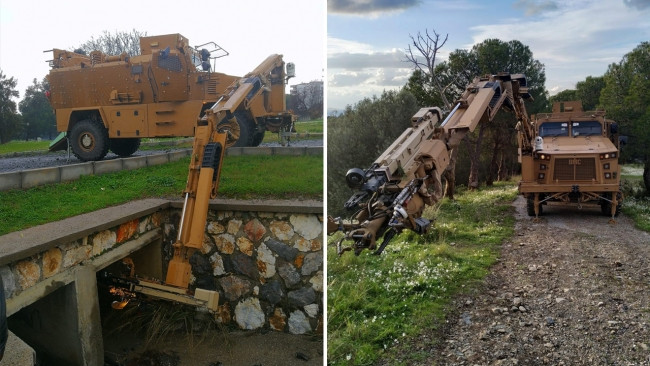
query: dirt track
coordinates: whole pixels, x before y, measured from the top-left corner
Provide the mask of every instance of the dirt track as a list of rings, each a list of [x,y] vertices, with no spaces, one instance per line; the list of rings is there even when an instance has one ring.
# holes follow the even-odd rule
[[[512,240],[503,245],[500,259],[483,285],[472,293],[454,300],[454,309],[443,329],[425,332],[413,348],[431,355],[421,364],[448,365],[650,365],[650,234],[637,230],[627,217],[620,216],[616,225],[608,224],[608,219],[600,215],[600,209],[578,211],[559,207],[544,207],[545,213],[540,222],[534,223],[526,214],[524,200],[520,197],[515,203],[517,214],[516,233]],[[440,339],[439,345],[426,344],[426,339]]]

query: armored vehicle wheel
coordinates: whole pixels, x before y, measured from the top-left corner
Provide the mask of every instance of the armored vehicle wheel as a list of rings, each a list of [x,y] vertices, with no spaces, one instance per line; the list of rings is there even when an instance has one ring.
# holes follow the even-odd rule
[[[239,138],[233,146],[238,147],[245,147],[252,146],[254,135],[255,129],[255,125],[246,112],[236,112],[235,115],[237,122],[239,126]]]
[[[535,215],[534,199],[532,197],[527,199],[527,214],[530,216],[534,217]],[[539,214],[541,217],[542,213],[542,206],[543,205],[539,204]]]
[[[110,150],[117,155],[121,157],[126,157],[130,156],[138,150],[141,142],[141,140],[137,138],[124,138],[122,139],[110,139]]]
[[[611,212],[612,204],[611,202],[603,199],[601,199],[600,202],[601,209],[601,213],[605,216],[611,216]],[[621,204],[620,200],[617,204],[616,210],[614,216],[614,217],[618,217],[621,211]],[[607,193],[603,195],[606,199],[611,199],[612,195],[609,193]],[[620,191],[619,194],[619,200],[621,199],[620,195]]]
[[[264,132],[255,132],[253,136],[251,146],[255,147],[260,145],[264,138],[265,134]]]
[[[70,142],[74,155],[79,159],[83,161],[95,161],[103,159],[107,153],[109,148],[109,143],[108,132],[101,122],[86,119],[76,123],[69,134]]]

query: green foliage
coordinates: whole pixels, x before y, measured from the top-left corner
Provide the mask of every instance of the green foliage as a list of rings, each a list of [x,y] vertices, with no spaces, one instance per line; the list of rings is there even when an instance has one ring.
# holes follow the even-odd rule
[[[456,201],[445,200],[439,210],[429,209],[424,216],[436,218],[436,227],[428,234],[421,236],[406,232],[394,238],[381,256],[374,256],[368,250],[356,257],[347,252],[339,258],[333,245],[338,237],[330,237],[328,253],[328,362],[332,365],[369,365],[381,358],[389,365],[393,354],[409,355],[406,364],[415,362],[420,355],[407,352],[409,340],[418,338],[422,328],[436,328],[443,324],[448,303],[456,293],[468,290],[484,277],[497,258],[499,245],[514,232],[513,210],[510,204],[516,196],[516,187],[512,182],[487,189],[459,194]]]
[[[621,135],[629,136],[628,143],[622,150],[621,158],[625,161],[639,160],[645,163],[644,181],[646,188],[650,191],[650,151],[647,147],[650,143],[650,78],[650,42],[643,42],[632,51],[624,56],[620,62],[611,64],[604,76],[605,87],[601,90],[600,101],[601,106],[608,112],[608,116],[619,123]]]
[[[20,141],[14,140],[0,145],[0,155],[19,152],[26,152],[47,151],[50,141]]]
[[[0,69],[0,144],[6,143],[12,140],[17,135],[21,121],[21,117],[16,110],[16,103],[11,98],[19,98],[19,93],[16,89],[17,81],[12,77],[7,79],[5,74]]]
[[[103,52],[108,55],[118,55],[125,52],[130,56],[135,56],[140,54],[140,37],[146,36],[148,32],[141,32],[134,29],[131,32],[115,31],[115,34],[105,30],[102,34],[96,38],[92,35],[91,39],[80,45],[75,51],[79,53],[88,54],[93,51],[98,50]]]
[[[189,157],[177,162],[151,167],[97,176],[83,176],[78,181],[42,186],[26,190],[0,191],[0,235],[14,231],[119,204],[138,199],[158,197],[180,198],[187,180]],[[322,170],[323,160],[322,156],[241,156],[225,158],[223,165],[219,189],[219,197],[224,198],[250,199],[255,198],[289,199],[294,198],[322,199],[323,185]]]
[[[380,97],[366,98],[358,103],[353,107],[348,106],[341,116],[328,118],[327,144],[328,148],[328,170],[327,185],[328,209],[329,213],[335,216],[345,215],[343,204],[353,192],[346,185],[345,176],[348,169],[355,167],[367,169],[378,156],[399,136],[410,126],[410,118],[419,108],[413,95],[404,90],[399,91],[384,91]]]
[[[27,88],[24,98],[19,102],[19,109],[23,117],[23,130],[20,136],[26,139],[40,137],[50,140],[54,138],[57,134],[56,125],[56,119],[52,108],[44,92],[49,89],[49,84],[45,78],[40,84],[33,78],[33,84]]]

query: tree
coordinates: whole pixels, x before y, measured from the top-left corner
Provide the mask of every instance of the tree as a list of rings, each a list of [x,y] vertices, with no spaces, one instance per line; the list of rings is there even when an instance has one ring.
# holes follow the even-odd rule
[[[464,50],[457,50],[451,53],[448,60],[451,75],[456,75],[454,81],[457,98],[465,87],[474,77],[487,74],[495,74],[499,72],[522,73],[526,75],[529,91],[535,101],[526,105],[528,113],[537,113],[548,106],[548,97],[545,87],[545,76],[544,65],[539,61],[534,59],[532,52],[529,47],[516,40],[506,42],[496,39],[489,39],[474,46],[470,51]],[[481,175],[487,176],[487,168],[481,173],[480,166],[496,169],[503,167],[505,162],[499,163],[502,157],[516,156],[514,119],[511,115],[502,117],[500,112],[489,127],[482,123],[474,133],[466,136],[464,143],[467,149],[467,157],[469,161],[468,186],[472,188],[478,187]],[[489,141],[488,146],[492,147],[491,155],[483,147],[483,141]],[[482,157],[491,156],[490,163],[481,164]],[[490,173],[493,178],[505,174],[493,171]],[[501,124],[501,128],[494,128]]]
[[[18,81],[11,77],[8,80],[0,69],[0,143],[7,143],[19,132],[21,117],[16,111],[16,103],[10,98],[19,98],[19,92],[15,89]]]
[[[79,46],[75,52],[87,54],[93,51],[98,50],[103,52],[108,55],[118,55],[125,52],[130,56],[135,56],[140,54],[140,37],[146,36],[146,32],[141,32],[134,29],[130,32],[117,31],[113,34],[105,30],[102,35],[96,38],[94,37]],[[79,52],[80,50],[84,52]]]
[[[311,81],[313,82],[300,84],[292,86],[289,100],[288,107],[302,119],[315,119],[323,117],[323,81]]]
[[[343,205],[353,192],[347,186],[345,176],[348,169],[354,167],[365,169],[369,167],[386,148],[410,126],[410,118],[420,108],[414,96],[406,90],[399,91],[384,91],[380,97],[366,98],[359,102],[354,107],[348,106],[341,116],[328,118],[328,131],[327,136],[328,152],[327,165],[328,169],[327,184],[328,214],[335,216],[346,216]]]
[[[576,86],[577,94],[577,100],[581,101],[585,111],[595,110],[599,104],[599,100],[601,92],[605,85],[604,77],[596,77],[588,76],[584,81],[578,82]]]
[[[42,137],[51,140],[56,134],[56,119],[51,106],[45,95],[46,90],[50,88],[45,77],[42,82],[38,83],[36,79],[33,79],[33,84],[26,89],[24,98],[19,104],[19,109],[23,117],[24,135],[25,138],[31,138]]]
[[[608,69],[603,77],[605,85],[601,92],[599,101],[602,107],[607,111],[609,116],[620,124],[621,133],[630,136],[628,143],[622,151],[622,159],[629,161],[638,160],[643,162],[644,166],[643,178],[646,190],[650,192],[650,150],[648,146],[650,142],[650,77],[650,42],[646,41],[637,46],[634,50],[624,56],[620,62],[609,65]]]

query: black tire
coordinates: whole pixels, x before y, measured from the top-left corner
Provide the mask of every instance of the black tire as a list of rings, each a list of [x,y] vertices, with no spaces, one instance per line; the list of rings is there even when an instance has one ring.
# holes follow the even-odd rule
[[[73,153],[79,160],[86,161],[97,161],[103,159],[107,153],[109,148],[109,143],[108,132],[101,122],[88,119],[77,122],[70,131],[69,138]]]
[[[533,199],[532,197],[527,199],[527,214],[532,217],[536,216],[535,215],[534,198]],[[543,215],[542,214],[542,206],[543,205],[539,204],[539,216]]]
[[[611,208],[612,203],[609,201],[605,200],[601,200],[600,203],[601,209],[601,213],[605,216],[611,217]],[[622,198],[620,192],[618,194],[619,203],[618,201],[616,209],[614,216],[614,217],[618,217],[621,211],[621,204],[620,199]],[[610,194],[612,193],[605,193],[603,196],[606,198],[611,200],[612,195]]]
[[[265,134],[265,132],[256,132],[254,133],[252,141],[251,146],[256,147],[260,145],[264,138]]]
[[[138,138],[126,138],[118,139],[114,138],[110,140],[110,150],[117,155],[121,157],[126,157],[130,156],[138,150],[140,146],[141,140]]]
[[[255,128],[253,121],[249,117],[248,112],[237,112],[233,115],[235,115],[237,122],[239,126],[239,139],[235,142],[234,147],[248,147],[252,145]]]
[[[2,360],[5,350],[6,345],[8,338],[8,329],[6,313],[6,303],[4,290],[4,286],[1,276],[0,278],[0,360]]]

